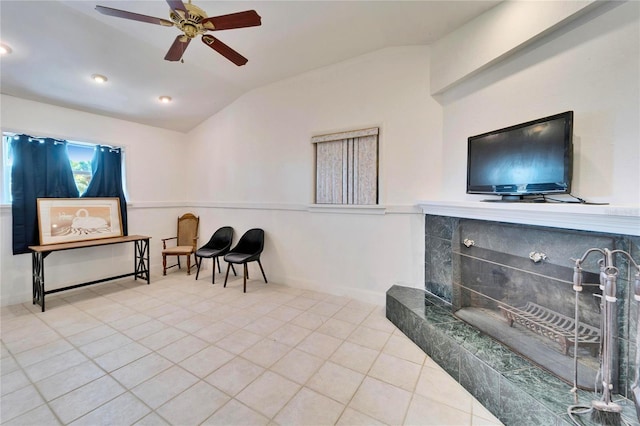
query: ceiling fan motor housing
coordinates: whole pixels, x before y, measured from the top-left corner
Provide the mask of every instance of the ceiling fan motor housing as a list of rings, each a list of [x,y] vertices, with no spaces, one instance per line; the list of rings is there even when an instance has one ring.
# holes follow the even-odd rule
[[[187,11],[179,10],[180,9],[170,11],[170,18],[175,24],[187,37],[192,38],[196,37],[199,34],[203,34],[207,31],[201,23],[202,20],[207,18],[207,14],[200,8],[190,3],[184,5]]]

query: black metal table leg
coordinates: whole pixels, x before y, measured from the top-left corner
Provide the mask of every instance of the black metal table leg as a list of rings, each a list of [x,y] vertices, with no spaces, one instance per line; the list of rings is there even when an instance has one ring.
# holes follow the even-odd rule
[[[148,285],[150,282],[149,259],[150,256],[149,249],[149,239],[145,240],[141,240],[135,241],[134,265],[135,267],[134,280],[137,280],[139,278],[146,280]]]
[[[32,252],[32,291],[33,295],[32,304],[40,304],[43,313],[45,310],[45,289],[44,266],[44,260],[50,252]]]

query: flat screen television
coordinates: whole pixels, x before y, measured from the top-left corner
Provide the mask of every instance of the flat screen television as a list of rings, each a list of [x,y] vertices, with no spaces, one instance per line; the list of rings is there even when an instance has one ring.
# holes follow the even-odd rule
[[[573,132],[573,110],[474,136],[468,137],[467,180],[467,194],[489,194],[502,197],[485,201],[544,201],[544,194],[561,194],[570,193],[572,176]]]

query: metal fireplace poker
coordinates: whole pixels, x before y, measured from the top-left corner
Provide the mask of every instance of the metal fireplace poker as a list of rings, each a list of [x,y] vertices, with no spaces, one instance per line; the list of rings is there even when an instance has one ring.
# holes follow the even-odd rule
[[[585,252],[581,258],[575,261],[573,283],[573,288],[575,292],[574,379],[574,386],[572,390],[574,394],[575,405],[568,407],[568,414],[575,424],[580,425],[573,415],[591,414],[591,419],[599,424],[612,425],[628,424],[621,416],[622,406],[612,401],[612,396],[614,388],[613,371],[617,371],[617,349],[614,345],[617,327],[616,290],[617,279],[619,271],[614,262],[614,256],[619,255],[626,257],[636,269],[634,288],[634,300],[640,303],[640,267],[627,251],[592,248]],[[601,316],[600,366],[596,380],[601,379],[602,393],[598,399],[598,385],[595,390],[596,398],[588,405],[579,405],[577,396],[578,340],[578,296],[582,289],[582,264],[591,253],[599,253],[604,257],[599,260],[600,270]],[[640,422],[640,317],[639,315],[636,342],[635,380],[631,388],[637,416]],[[640,316],[640,304],[637,310]]]

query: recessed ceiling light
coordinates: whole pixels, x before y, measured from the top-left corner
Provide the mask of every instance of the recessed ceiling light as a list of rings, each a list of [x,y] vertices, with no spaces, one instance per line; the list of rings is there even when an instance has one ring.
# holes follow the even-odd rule
[[[6,44],[2,43],[0,43],[0,55],[3,55],[12,53],[12,51],[11,47]]]
[[[94,74],[90,77],[97,83],[101,83],[100,84],[104,83],[108,81],[108,79],[106,76],[98,74]]]
[[[166,104],[171,102],[172,100],[173,99],[169,96],[160,96],[159,99],[160,102]]]

